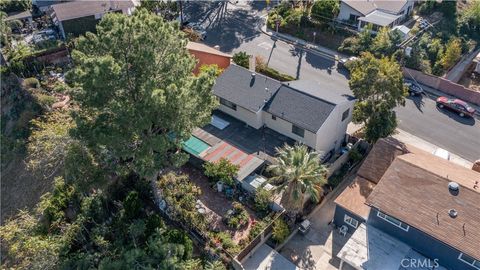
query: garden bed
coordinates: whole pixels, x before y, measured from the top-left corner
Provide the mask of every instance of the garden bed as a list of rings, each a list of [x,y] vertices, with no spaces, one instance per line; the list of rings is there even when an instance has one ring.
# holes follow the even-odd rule
[[[201,235],[205,243],[205,252],[212,257],[226,253],[232,258],[238,254],[270,224],[276,214],[272,212],[263,217],[263,213],[257,213],[245,203],[247,199],[244,193],[239,190],[235,190],[228,197],[225,191],[219,192],[216,185],[205,176],[202,170],[187,164],[180,168],[167,171],[159,178],[156,184],[160,208],[168,217],[177,222],[183,227],[193,233]]]

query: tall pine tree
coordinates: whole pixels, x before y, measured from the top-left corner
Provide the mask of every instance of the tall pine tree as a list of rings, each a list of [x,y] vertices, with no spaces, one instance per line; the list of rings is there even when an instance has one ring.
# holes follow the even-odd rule
[[[75,89],[74,96],[81,108],[74,116],[77,126],[74,135],[88,144],[102,159],[111,168],[119,172],[133,171],[143,176],[148,176],[165,166],[178,165],[186,160],[186,155],[178,151],[181,141],[187,139],[194,128],[205,124],[209,121],[211,112],[217,103],[212,91],[216,70],[209,69],[198,76],[192,74],[196,61],[191,57],[186,49],[187,40],[175,24],[167,22],[143,9],[131,16],[113,13],[105,16],[97,27],[97,34],[88,33],[77,40],[73,56],[75,68],[69,75]]]

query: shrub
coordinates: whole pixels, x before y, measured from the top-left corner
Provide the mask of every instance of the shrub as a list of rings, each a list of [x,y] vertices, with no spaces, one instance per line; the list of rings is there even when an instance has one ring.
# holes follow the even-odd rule
[[[240,52],[236,53],[235,53],[232,58],[233,62],[240,66],[244,67],[245,68],[249,68],[249,61],[250,55],[243,51]]]
[[[257,66],[256,71],[264,75],[283,82],[286,81],[292,81],[296,79],[292,76],[285,74],[281,73],[278,71],[272,68],[266,66],[262,68],[258,67]]]
[[[7,24],[12,30],[19,30],[23,27],[23,23],[19,20],[10,20],[12,21],[8,21]]]
[[[233,213],[226,217],[226,222],[228,226],[234,229],[239,229],[244,226],[248,224],[249,219],[249,215],[244,206],[238,202],[234,202],[233,205]]]
[[[240,251],[240,247],[235,243],[230,235],[226,232],[220,232],[215,235],[216,240],[218,240],[222,245],[223,249],[225,249],[228,253],[233,254],[235,254],[239,252]]]
[[[222,181],[224,183],[231,186],[234,185],[234,177],[238,174],[239,166],[233,164],[225,158],[223,158],[218,161],[214,163],[212,162],[206,162],[204,165],[204,172],[207,177],[214,182]]]
[[[25,87],[30,88],[38,88],[40,87],[40,83],[39,80],[33,77],[29,78],[26,78],[24,81],[24,83]]]
[[[353,161],[351,162],[355,163],[361,160],[363,156],[362,155],[359,151],[358,148],[354,148],[356,149],[352,149],[349,153],[349,158]]]
[[[339,10],[339,1],[335,0],[323,0],[321,1],[315,1],[311,9],[311,16],[315,19],[323,21],[327,21],[327,22],[331,20],[338,14]]]
[[[39,94],[35,94],[37,101],[40,106],[44,108],[48,108],[52,106],[57,100],[55,97],[49,95],[43,94],[37,93]]]
[[[262,213],[266,213],[269,209],[270,204],[272,195],[271,192],[263,188],[259,188],[256,192],[254,200],[256,210]]]
[[[249,233],[249,240],[252,241],[262,232],[266,225],[267,224],[263,221],[257,221],[252,227]]]
[[[290,233],[289,227],[288,226],[285,221],[281,218],[278,218],[274,223],[272,237],[275,242],[279,244],[280,243],[281,243],[287,238]]]

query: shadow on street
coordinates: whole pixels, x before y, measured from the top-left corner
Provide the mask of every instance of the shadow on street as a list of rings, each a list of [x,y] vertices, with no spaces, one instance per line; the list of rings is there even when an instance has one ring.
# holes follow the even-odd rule
[[[440,107],[436,106],[437,111],[438,111],[446,115],[450,118],[462,124],[471,126],[475,125],[475,119],[472,117],[467,117],[469,116],[462,117],[460,116],[456,113],[443,108],[438,108]]]
[[[228,10],[230,7],[234,7],[234,5],[226,1],[214,2],[196,2],[190,1],[184,10],[186,20],[192,22],[197,22],[201,24],[205,27],[207,34],[204,43],[211,46],[219,45],[222,51],[229,52],[238,47],[239,47],[246,38],[254,38],[262,33],[252,26],[255,26],[261,22],[261,18],[243,9]],[[239,27],[239,24],[245,25],[245,27]]]
[[[423,100],[423,96],[421,95],[417,96],[407,96],[406,99],[412,101],[417,109],[421,112],[423,113],[423,108],[425,104],[425,102]]]

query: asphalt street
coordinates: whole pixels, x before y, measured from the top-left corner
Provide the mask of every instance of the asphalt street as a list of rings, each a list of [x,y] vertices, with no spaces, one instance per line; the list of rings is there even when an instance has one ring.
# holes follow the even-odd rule
[[[348,75],[344,70],[328,69],[335,66],[334,61],[310,51],[304,51],[290,44],[280,41],[276,41],[258,29],[262,22],[261,16],[266,13],[264,0],[233,4],[226,2],[190,2],[185,9],[185,16],[189,21],[202,23],[207,31],[207,36],[204,42],[210,46],[219,45],[222,51],[230,53],[242,51],[262,57],[271,67],[300,79],[312,80],[348,90]],[[480,159],[480,119],[462,118],[452,113],[437,109],[434,96],[424,97],[407,98],[405,107],[396,108],[399,128],[453,153],[469,161]]]

